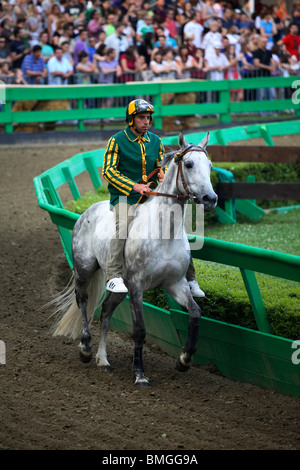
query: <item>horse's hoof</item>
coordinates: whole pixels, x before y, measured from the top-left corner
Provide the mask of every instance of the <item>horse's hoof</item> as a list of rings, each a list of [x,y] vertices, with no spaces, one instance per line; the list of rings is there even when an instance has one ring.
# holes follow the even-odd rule
[[[149,382],[145,377],[143,374],[136,374],[135,376],[134,385],[137,386],[145,387],[149,386]]]
[[[190,363],[183,363],[180,358],[179,356],[176,360],[175,365],[176,370],[181,371],[179,372],[184,372],[188,371],[190,367]]]
[[[80,350],[79,355],[81,362],[85,363],[89,363],[90,362],[92,358],[92,354],[90,351],[89,353],[85,352],[81,351]]]

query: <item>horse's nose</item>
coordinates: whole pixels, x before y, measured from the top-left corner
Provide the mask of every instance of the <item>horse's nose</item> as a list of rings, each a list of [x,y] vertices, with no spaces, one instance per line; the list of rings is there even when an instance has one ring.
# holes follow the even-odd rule
[[[213,206],[215,207],[217,203],[218,199],[218,196],[214,193],[209,195],[208,194],[203,196],[202,199],[203,204],[206,205]]]

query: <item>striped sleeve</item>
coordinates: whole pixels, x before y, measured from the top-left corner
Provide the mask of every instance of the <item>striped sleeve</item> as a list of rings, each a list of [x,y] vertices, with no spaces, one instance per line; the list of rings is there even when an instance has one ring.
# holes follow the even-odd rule
[[[131,192],[135,183],[131,180],[125,176],[121,174],[118,170],[119,156],[119,147],[114,137],[112,137],[109,141],[105,152],[103,161],[102,174],[105,179],[113,186],[125,195],[129,195]]]
[[[165,155],[165,152],[163,144],[160,138],[160,146],[158,154],[156,161],[156,167],[159,167],[160,162],[164,159]],[[166,173],[167,167],[164,168],[164,169]]]

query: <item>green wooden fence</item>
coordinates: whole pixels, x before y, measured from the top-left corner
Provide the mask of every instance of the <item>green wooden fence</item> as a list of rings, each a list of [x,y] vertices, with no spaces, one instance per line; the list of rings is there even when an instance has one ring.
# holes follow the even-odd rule
[[[293,363],[292,356],[294,352],[295,344],[292,340],[272,335],[266,316],[264,304],[256,279],[255,272],[260,272],[281,278],[300,282],[300,257],[214,239],[204,238],[204,245],[201,250],[193,251],[194,258],[239,267],[247,291],[251,307],[257,323],[258,331],[245,328],[206,318],[201,319],[198,349],[194,359],[195,364],[205,364],[211,360],[225,376],[238,380],[247,381],[278,392],[298,396],[300,395],[300,365]],[[72,230],[79,215],[68,211],[64,207],[58,193],[59,187],[67,183],[75,199],[81,197],[75,181],[76,176],[88,170],[94,189],[101,185],[98,168],[102,165],[103,149],[79,154],[48,170],[33,180],[39,206],[48,212],[53,222],[58,228],[65,253],[71,268],[73,267],[71,250]],[[147,340],[159,345],[165,352],[177,356],[185,345],[188,323],[188,314],[171,298],[167,296],[169,311],[144,303],[144,314],[147,333]],[[128,298],[115,311],[111,323],[112,327],[123,332],[132,332],[131,315]]]
[[[230,102],[230,90],[238,89],[251,90],[262,88],[290,88],[299,82],[293,77],[273,77],[271,78],[255,78],[229,81],[184,80],[153,82],[129,82],[124,84],[102,85],[94,85],[46,86],[19,86],[7,85],[5,96],[6,102],[0,115],[0,124],[4,124],[4,131],[11,134],[14,130],[14,124],[19,124],[35,122],[49,122],[75,120],[79,121],[77,125],[80,131],[84,131],[84,121],[99,119],[116,118],[124,119],[124,105],[110,108],[85,108],[85,100],[98,98],[117,97],[150,97],[155,107],[155,113],[154,128],[162,129],[162,118],[170,116],[205,115],[218,114],[222,123],[231,123],[231,113],[239,113],[260,112],[290,110],[295,110],[296,114],[300,114],[300,104],[298,99],[280,99],[272,101],[252,101]],[[74,100],[77,108],[68,110],[26,111],[13,111],[13,103],[22,100]],[[179,104],[162,105],[162,93],[186,93],[188,92],[218,92],[216,101],[211,103]]]

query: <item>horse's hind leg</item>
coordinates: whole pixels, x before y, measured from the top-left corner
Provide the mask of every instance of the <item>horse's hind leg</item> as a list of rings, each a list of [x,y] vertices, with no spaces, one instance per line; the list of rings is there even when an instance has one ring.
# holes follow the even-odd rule
[[[143,292],[136,289],[133,290],[129,288],[129,296],[132,315],[133,323],[133,335],[135,346],[134,350],[133,365],[133,376],[135,385],[144,386],[148,386],[149,384],[148,380],[144,376],[143,353],[143,347],[146,335],[146,333],[143,316]]]
[[[181,305],[187,308],[189,313],[189,318],[188,335],[187,340],[182,352],[179,357],[176,361],[176,366],[177,370],[182,371],[187,371],[190,367],[191,362],[193,354],[196,352],[197,348],[199,325],[200,320],[201,316],[201,310],[197,303],[194,300],[191,294],[189,286],[185,279],[182,281],[172,286],[166,287],[166,291]]]
[[[106,345],[107,343],[107,334],[110,320],[116,307],[123,301],[127,294],[125,293],[109,293],[109,294],[102,304],[102,308],[100,322],[101,322],[100,331],[100,335],[99,346],[98,351],[96,355],[96,362],[99,367],[103,370],[110,370],[110,365],[107,359]]]

